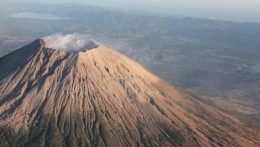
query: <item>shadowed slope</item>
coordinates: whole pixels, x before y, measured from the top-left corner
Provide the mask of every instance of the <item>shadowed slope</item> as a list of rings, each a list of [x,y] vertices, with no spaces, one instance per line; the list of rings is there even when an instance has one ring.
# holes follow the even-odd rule
[[[118,53],[101,45],[94,49],[80,52],[65,52],[58,50],[46,49],[39,39],[37,48],[32,44],[23,48],[0,59],[0,69],[9,69],[1,75],[0,88],[0,146],[117,146],[223,146],[255,146],[259,145],[259,134],[247,128],[236,119],[201,103],[190,96],[178,90],[155,76],[133,61]],[[15,55],[22,59],[17,70],[10,70],[13,63],[9,60]],[[25,55],[20,57],[17,55],[22,51]],[[8,60],[9,64],[5,64]]]

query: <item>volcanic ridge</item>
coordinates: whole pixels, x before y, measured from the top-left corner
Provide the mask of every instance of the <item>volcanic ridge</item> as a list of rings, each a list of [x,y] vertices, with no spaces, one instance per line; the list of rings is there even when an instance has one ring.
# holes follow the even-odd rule
[[[201,102],[192,96],[162,80],[129,58],[94,41],[90,41],[84,48],[76,51],[65,51],[48,47],[46,39],[39,39],[1,58],[0,59],[0,146],[40,146],[44,147],[55,146],[81,146],[136,147],[209,146],[230,146],[234,147],[245,146],[260,146],[260,137],[259,133],[249,128],[234,117],[224,113]]]

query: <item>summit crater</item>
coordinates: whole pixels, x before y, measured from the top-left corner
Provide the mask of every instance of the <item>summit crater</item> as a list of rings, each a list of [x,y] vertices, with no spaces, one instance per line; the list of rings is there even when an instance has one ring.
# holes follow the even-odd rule
[[[65,52],[73,52],[75,53],[80,52],[84,52],[88,50],[94,49],[99,47],[99,45],[96,41],[85,35],[79,34],[71,34],[67,35],[57,34],[53,34],[55,35],[47,36],[40,39],[45,43],[43,43],[46,48],[61,50]]]

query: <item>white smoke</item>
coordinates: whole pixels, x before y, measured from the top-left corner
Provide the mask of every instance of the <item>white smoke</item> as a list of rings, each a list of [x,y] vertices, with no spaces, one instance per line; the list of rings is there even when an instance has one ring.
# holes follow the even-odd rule
[[[90,39],[88,35],[84,34],[75,33],[71,34],[68,34],[64,35],[60,33],[57,33],[55,34],[41,38],[43,39],[45,43],[45,47],[55,49],[61,50],[69,52],[75,52],[84,51],[90,49],[92,49],[98,47],[98,46],[95,42]]]

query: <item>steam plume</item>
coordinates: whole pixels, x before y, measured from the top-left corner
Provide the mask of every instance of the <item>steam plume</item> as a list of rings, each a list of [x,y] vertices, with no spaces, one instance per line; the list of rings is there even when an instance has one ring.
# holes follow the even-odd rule
[[[70,52],[75,52],[84,51],[90,49],[92,49],[98,47],[98,46],[94,41],[90,39],[88,35],[84,34],[72,33],[74,34],[68,34],[64,35],[60,33],[57,33],[55,34],[41,38],[43,39],[45,43],[45,47],[50,48],[57,49]]]

